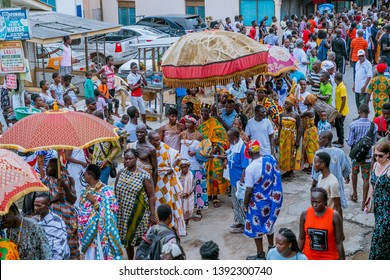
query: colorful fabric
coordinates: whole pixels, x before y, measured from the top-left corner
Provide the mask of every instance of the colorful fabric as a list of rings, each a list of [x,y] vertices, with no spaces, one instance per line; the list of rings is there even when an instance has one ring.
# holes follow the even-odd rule
[[[179,133],[181,132],[177,127],[174,129],[170,128],[167,124],[168,129],[164,130],[164,138],[160,140],[162,141],[172,148],[177,150],[180,151],[180,145],[181,147],[180,141],[180,137]]]
[[[111,164],[113,160],[114,160],[116,156],[120,151],[120,145],[118,140],[110,142],[102,142],[95,144],[92,156],[92,163],[98,165],[104,160],[107,159]]]
[[[302,117],[302,124],[304,129],[304,133],[302,143],[302,160],[310,165],[313,163],[315,153],[319,148],[317,132],[317,128],[315,125],[315,118],[304,117],[303,119]]]
[[[297,132],[296,119],[291,117],[282,117],[281,122],[281,129],[279,139],[279,168],[284,171],[300,170],[300,155],[301,157],[300,149],[295,146],[297,136]]]
[[[18,250],[16,244],[8,239],[4,238],[1,238],[0,241],[0,260],[20,260]]]
[[[250,158],[250,156],[249,152],[253,153],[257,153],[260,152],[260,144],[258,140],[252,140],[245,144],[244,154],[246,158]]]
[[[149,201],[144,186],[146,180],[151,180],[151,175],[138,167],[135,172],[128,171],[127,169],[121,169],[115,191],[119,206],[118,217],[118,228],[122,244],[126,247],[139,245],[142,237],[147,231],[149,227],[150,217]]]
[[[180,182],[177,172],[178,172],[181,157],[177,150],[172,149],[166,143],[160,143],[160,147],[156,149],[158,169],[157,182],[155,188],[156,208],[162,204],[168,204],[172,209],[173,215],[172,219],[173,219],[172,223],[173,227],[177,229],[179,235],[183,236],[186,235],[186,231],[183,212],[182,202],[180,197],[183,191],[183,187]],[[172,170],[173,174],[166,174]]]
[[[375,173],[375,167],[371,174],[371,183],[373,187],[375,184],[375,189],[373,193],[374,205],[375,224],[373,233],[372,238],[370,251],[369,258],[371,260],[390,260],[390,179],[387,174],[387,172],[378,178]]]
[[[374,108],[375,113],[375,117],[381,116],[382,114],[382,108],[383,104],[389,102],[390,92],[390,81],[387,77],[382,74],[384,73],[378,73],[377,77],[372,78],[368,86],[367,91],[368,94],[372,95],[372,101]]]
[[[66,226],[63,220],[57,215],[51,211],[43,218],[39,220],[38,224],[43,228],[46,234],[52,253],[53,260],[66,260],[70,258],[70,250],[68,244],[67,237]]]
[[[197,120],[193,117],[189,115],[186,115],[185,117],[184,115],[185,121],[189,121],[195,124],[197,124]]]
[[[187,95],[183,98],[182,103],[182,105],[186,104],[188,102],[192,102],[194,106],[194,114],[200,117],[201,116],[200,113],[201,103],[200,99],[196,96],[195,97],[191,95]]]
[[[186,220],[191,219],[194,208],[194,204],[195,200],[194,195],[194,191],[195,185],[194,176],[189,170],[187,174],[185,174],[179,173],[180,182],[183,187],[183,194],[185,194],[186,193],[190,195],[186,198],[182,198],[182,203],[184,219]]]
[[[198,210],[207,209],[208,209],[208,196],[206,180],[206,173],[203,167],[202,169],[198,170],[191,170],[192,174],[194,175],[195,185],[195,191],[194,198],[195,196],[194,209]]]
[[[317,100],[317,95],[313,94],[309,94],[306,98],[311,105],[314,105]]]
[[[298,101],[296,97],[292,94],[289,94],[287,97],[285,102],[287,102],[295,106],[297,105]]]
[[[318,135],[319,135],[324,131],[329,131],[331,130],[331,126],[329,122],[326,120],[324,121],[320,120],[317,125]]]
[[[370,172],[371,168],[371,162],[357,162],[356,160],[352,160],[352,171],[354,175],[358,175],[360,172],[361,170],[363,182],[364,181],[368,181],[369,179]]]
[[[66,200],[66,196],[64,198],[51,204],[50,209],[56,214],[62,218],[66,225],[67,236],[71,254],[70,259],[80,259],[79,244],[79,239],[77,233],[77,215],[76,208]],[[53,177],[47,176],[41,181],[50,189],[48,193],[52,201],[60,192],[62,193],[65,191],[57,185],[57,179]],[[70,183],[69,175],[67,171],[61,171],[62,179],[65,184],[69,185]]]
[[[252,180],[255,184],[252,186],[246,186],[252,188],[252,194],[248,205],[244,229],[244,234],[249,237],[254,238],[260,237],[264,234],[269,233],[273,228],[281,209],[283,199],[281,178],[279,170],[277,168],[277,163],[274,157],[267,155],[253,161],[248,167],[246,177],[258,177],[259,170],[252,170],[249,168],[255,161],[261,161],[262,168],[260,178],[257,180]],[[257,173],[257,176],[253,173]],[[245,180],[247,185],[247,180]]]
[[[17,245],[19,254],[20,260],[52,260],[52,255],[48,240],[44,231],[38,224],[35,220],[29,218],[23,217],[22,222],[20,228],[13,228],[7,230],[7,235],[8,239]]]
[[[277,104],[274,100],[266,97],[266,98],[262,99],[264,100],[258,103],[262,105],[263,105],[267,112],[268,119],[273,123],[275,130],[279,125],[279,118],[281,113],[283,112],[283,108]]]
[[[212,117],[211,117],[206,121],[202,122],[198,129],[202,133],[203,137],[211,142],[213,147],[217,149],[217,154],[221,155],[225,153],[225,151],[229,144],[227,137],[226,131],[219,121]],[[217,158],[211,158],[206,164],[207,185],[208,195],[213,195],[224,194],[230,183],[223,177],[223,172],[224,170],[222,160]],[[207,142],[203,141],[198,146],[202,149]]]
[[[81,251],[85,254],[90,247],[97,248],[96,253],[96,260],[122,260],[122,253],[119,235],[117,228],[116,212],[118,211],[118,206],[113,189],[110,186],[104,185],[100,189],[94,190],[88,188],[83,191],[80,201],[80,211],[78,219],[78,232],[80,237]],[[92,194],[96,200],[95,204],[98,205],[97,210],[94,206],[86,197],[88,193]]]

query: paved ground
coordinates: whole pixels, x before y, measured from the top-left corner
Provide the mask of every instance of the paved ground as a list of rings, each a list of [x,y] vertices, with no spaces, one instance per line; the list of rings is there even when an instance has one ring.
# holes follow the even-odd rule
[[[188,236],[182,238],[182,244],[189,260],[200,259],[199,250],[202,243],[211,239],[220,245],[220,258],[234,260],[234,259],[241,260],[256,252],[254,241],[241,234],[231,234],[229,226],[233,221],[232,203],[228,195],[221,196],[222,207],[217,209],[212,206],[207,210],[203,211],[203,219],[199,222],[191,222]],[[370,246],[374,220],[373,214],[366,215],[360,209],[362,193],[362,183],[359,178],[358,187],[358,192],[359,200],[357,204],[350,201],[348,209],[344,209],[344,229],[346,238],[344,244],[346,254],[349,259],[367,259]],[[282,227],[290,227],[298,236],[299,226],[299,218],[302,211],[309,207],[310,203],[309,199],[311,182],[310,176],[304,172],[299,172],[291,182],[283,184],[284,198],[284,202],[280,216],[276,224],[276,231]],[[347,72],[345,76],[345,81],[348,92],[348,100],[350,112],[345,121],[345,138],[347,138],[347,133],[348,125],[357,115],[357,111],[352,90],[352,72],[348,65]],[[351,183],[346,186],[346,195],[348,198],[352,191]],[[157,129],[161,125],[158,123],[151,123],[150,125],[153,129]],[[349,147],[345,144],[344,152],[349,153]],[[268,246],[266,241],[264,241],[264,249]],[[333,129],[334,135],[336,135],[334,128]],[[371,113],[370,118],[374,115]]]

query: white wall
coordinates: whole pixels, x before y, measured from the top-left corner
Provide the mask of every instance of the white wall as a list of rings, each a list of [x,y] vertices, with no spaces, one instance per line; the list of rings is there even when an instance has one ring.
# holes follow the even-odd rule
[[[149,16],[164,14],[185,14],[185,0],[135,0],[136,8],[136,15],[138,16],[142,15]]]
[[[103,21],[108,23],[117,24],[118,24],[119,20],[118,19],[118,2],[115,0],[103,0],[102,4],[103,8]]]
[[[76,16],[76,0],[57,0],[56,3],[56,9],[58,13],[68,14],[71,15]]]
[[[234,21],[234,17],[235,15],[239,15],[239,0],[205,0],[205,16],[212,16],[214,21],[215,20],[221,19],[225,24],[225,19],[226,17],[230,17],[232,21]]]

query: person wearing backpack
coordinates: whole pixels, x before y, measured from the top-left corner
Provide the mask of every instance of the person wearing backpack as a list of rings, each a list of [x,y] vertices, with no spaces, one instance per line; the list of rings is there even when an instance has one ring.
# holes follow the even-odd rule
[[[159,221],[157,225],[152,226],[148,231],[142,241],[137,250],[135,258],[137,260],[161,260],[162,249],[165,244],[174,243],[180,246],[180,239],[176,233],[175,230],[169,227],[172,221],[172,211],[171,207],[167,204],[161,204],[157,209],[157,213]]]
[[[374,123],[369,120],[368,116],[370,112],[367,104],[361,104],[358,110],[360,118],[354,121],[349,125],[348,132],[348,139],[347,144],[351,147],[350,156],[352,160],[352,182],[353,192],[350,197],[353,202],[357,202],[358,199],[357,194],[357,187],[358,175],[360,171],[362,172],[363,188],[362,211],[364,208],[364,204],[367,198],[369,183],[371,164],[371,150],[376,141],[377,127]]]

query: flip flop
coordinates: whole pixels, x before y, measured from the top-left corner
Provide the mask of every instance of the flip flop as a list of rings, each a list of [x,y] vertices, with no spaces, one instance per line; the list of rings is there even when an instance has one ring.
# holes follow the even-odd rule
[[[196,214],[194,215],[193,215],[192,219],[196,222],[197,222],[201,221],[202,217],[202,215],[200,214]]]
[[[353,196],[351,193],[350,198],[350,200],[354,202],[357,202],[358,200],[357,196]]]
[[[215,199],[214,198],[213,203],[214,208],[220,208],[222,204],[221,203],[219,199]]]

